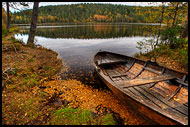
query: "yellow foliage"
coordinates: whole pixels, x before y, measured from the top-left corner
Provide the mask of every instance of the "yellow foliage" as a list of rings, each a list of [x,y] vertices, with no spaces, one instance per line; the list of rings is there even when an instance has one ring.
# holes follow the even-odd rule
[[[3,23],[7,24],[5,23],[7,23],[7,15],[3,7],[2,10],[2,19]],[[3,24],[2,23],[2,25],[3,25]]]

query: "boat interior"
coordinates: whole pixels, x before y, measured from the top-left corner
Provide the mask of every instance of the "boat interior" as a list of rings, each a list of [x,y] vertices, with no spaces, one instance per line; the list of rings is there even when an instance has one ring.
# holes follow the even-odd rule
[[[149,102],[152,106],[157,108],[164,112],[170,113],[170,115],[176,115],[184,119],[186,122],[188,118],[188,79],[187,75],[181,74],[174,72],[167,68],[161,66],[157,66],[157,63],[152,62],[148,61],[149,62],[142,61],[131,57],[116,55],[114,53],[110,53],[102,52],[101,55],[97,56],[96,60],[96,64],[99,66],[99,70],[101,70],[105,76],[109,77],[112,82],[122,89],[127,93],[133,96],[142,102]]]

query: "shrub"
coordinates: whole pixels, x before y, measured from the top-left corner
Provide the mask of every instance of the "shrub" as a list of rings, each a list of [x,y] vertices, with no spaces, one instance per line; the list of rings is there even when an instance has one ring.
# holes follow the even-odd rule
[[[181,64],[187,69],[188,69],[188,48],[183,48],[185,49],[180,49],[180,51],[179,52],[182,58],[180,61]]]

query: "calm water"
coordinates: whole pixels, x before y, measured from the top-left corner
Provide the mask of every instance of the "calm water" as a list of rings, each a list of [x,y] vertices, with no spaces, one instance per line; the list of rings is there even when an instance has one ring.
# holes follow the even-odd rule
[[[49,48],[55,51],[63,58],[63,62],[66,62],[70,66],[70,70],[68,73],[68,78],[74,78],[80,80],[84,83],[90,83],[89,80],[93,84],[94,79],[93,75],[94,69],[92,65],[93,56],[101,49],[102,50],[123,54],[130,56],[134,56],[134,54],[141,52],[136,47],[138,42],[144,39],[150,39],[154,30],[158,27],[157,25],[131,24],[60,24],[62,25],[57,24],[52,26],[38,26],[35,38],[37,44],[39,44],[47,48]],[[29,26],[20,26],[21,32],[15,35],[16,38],[23,40],[26,44],[28,37]]]

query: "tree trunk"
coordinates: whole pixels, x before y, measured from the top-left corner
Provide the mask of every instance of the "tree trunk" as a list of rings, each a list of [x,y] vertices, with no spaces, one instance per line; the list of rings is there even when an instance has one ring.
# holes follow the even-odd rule
[[[185,25],[181,38],[183,38],[187,37],[188,33],[188,18],[185,24]]]
[[[155,46],[159,45],[158,44],[158,42],[160,35],[161,30],[161,26],[163,19],[163,17],[165,9],[164,3],[163,2],[162,7],[161,16],[159,28],[157,39]]]
[[[32,15],[32,19],[30,28],[29,37],[27,43],[29,45],[34,45],[34,40],[35,34],[37,23],[38,12],[39,2],[34,2],[33,11]]]
[[[179,4],[177,3],[175,10],[173,21],[172,26],[173,29],[175,26],[175,22],[178,11],[178,8]]]
[[[9,29],[10,27],[10,17],[9,6],[9,2],[6,2],[7,10],[7,20],[6,29]]]

